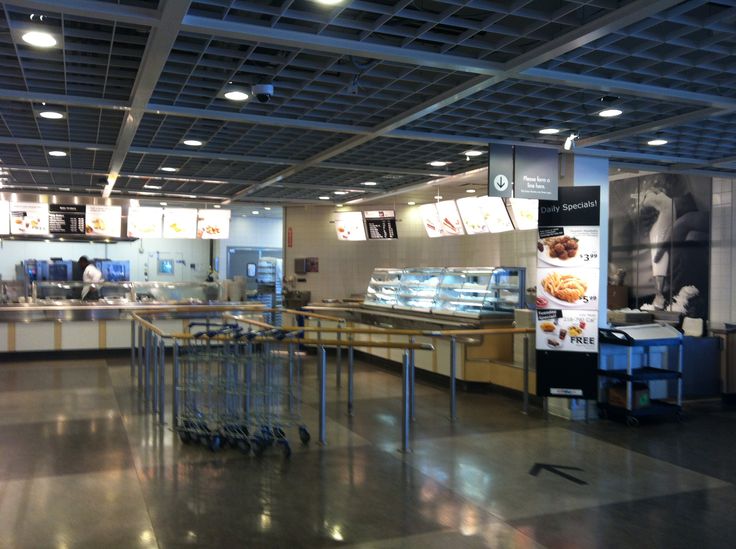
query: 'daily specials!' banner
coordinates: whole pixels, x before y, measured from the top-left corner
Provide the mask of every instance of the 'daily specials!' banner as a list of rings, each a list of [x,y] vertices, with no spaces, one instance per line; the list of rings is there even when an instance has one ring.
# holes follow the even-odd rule
[[[537,252],[536,347],[537,351],[538,395],[595,398],[598,344],[598,316],[600,249],[599,215],[600,207],[600,189],[596,187],[561,187],[557,201],[540,201]]]

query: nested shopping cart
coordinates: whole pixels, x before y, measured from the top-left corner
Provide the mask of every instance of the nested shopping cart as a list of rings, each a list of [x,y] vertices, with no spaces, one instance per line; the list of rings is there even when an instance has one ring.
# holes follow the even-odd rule
[[[300,441],[306,445],[310,439],[309,431],[302,421],[301,410],[301,354],[297,352],[296,334],[274,329],[256,331],[242,328],[239,324],[190,323],[189,334],[177,337],[174,347],[173,382],[174,386],[173,427],[184,444],[199,443],[215,451],[227,445],[260,456],[269,446],[280,446],[287,457],[292,453],[286,432],[296,427]]]

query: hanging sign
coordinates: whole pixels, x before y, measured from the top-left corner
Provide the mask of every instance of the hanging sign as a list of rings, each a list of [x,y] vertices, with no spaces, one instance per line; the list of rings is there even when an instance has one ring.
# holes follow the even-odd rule
[[[488,195],[492,197],[509,197],[513,196],[514,161],[514,147],[510,145],[502,145],[491,144],[489,152],[488,187]]]
[[[335,227],[338,240],[347,241],[363,241],[367,239],[363,219],[363,214],[360,212],[338,212],[335,217]]]
[[[48,204],[44,203],[26,202],[13,202],[10,206],[10,212],[11,222],[10,231],[12,235],[49,235],[49,230],[48,225],[49,211]]]
[[[163,226],[163,208],[155,207],[138,207],[132,206],[128,209],[127,228],[127,236],[133,238],[161,238]]]
[[[198,215],[196,209],[182,208],[166,208],[164,211],[163,234],[164,238],[181,239],[195,239],[197,235],[197,219]]]
[[[87,235],[111,237],[119,238],[121,235],[121,230],[122,210],[121,206],[99,205],[87,205],[85,216],[85,231]]]
[[[515,146],[514,173],[514,196],[520,198],[547,200],[558,200],[559,169],[559,155],[557,150],[542,148]]]
[[[229,234],[231,213],[230,210],[214,209],[199,209],[198,214],[197,237],[201,239],[229,239]]]
[[[85,221],[86,209],[84,205],[75,205],[51,204],[49,207],[49,230],[51,234],[67,235],[76,234],[85,234]]]

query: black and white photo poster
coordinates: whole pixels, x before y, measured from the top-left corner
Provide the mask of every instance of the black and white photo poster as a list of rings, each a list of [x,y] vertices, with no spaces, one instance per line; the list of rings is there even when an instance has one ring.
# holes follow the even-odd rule
[[[679,312],[691,317],[708,318],[710,264],[709,260],[711,205],[711,178],[674,174],[654,174],[617,181],[610,186],[609,276],[617,285],[628,289],[629,307],[645,310],[663,310]]]

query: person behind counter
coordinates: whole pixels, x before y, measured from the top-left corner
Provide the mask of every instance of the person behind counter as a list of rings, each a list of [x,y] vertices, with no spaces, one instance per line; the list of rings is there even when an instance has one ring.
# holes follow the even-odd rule
[[[102,272],[96,267],[94,263],[90,262],[87,256],[81,256],[78,261],[79,268],[82,272],[82,280],[85,284],[82,289],[81,296],[81,300],[99,300],[99,292],[90,285],[93,284],[97,284],[103,281]]]

